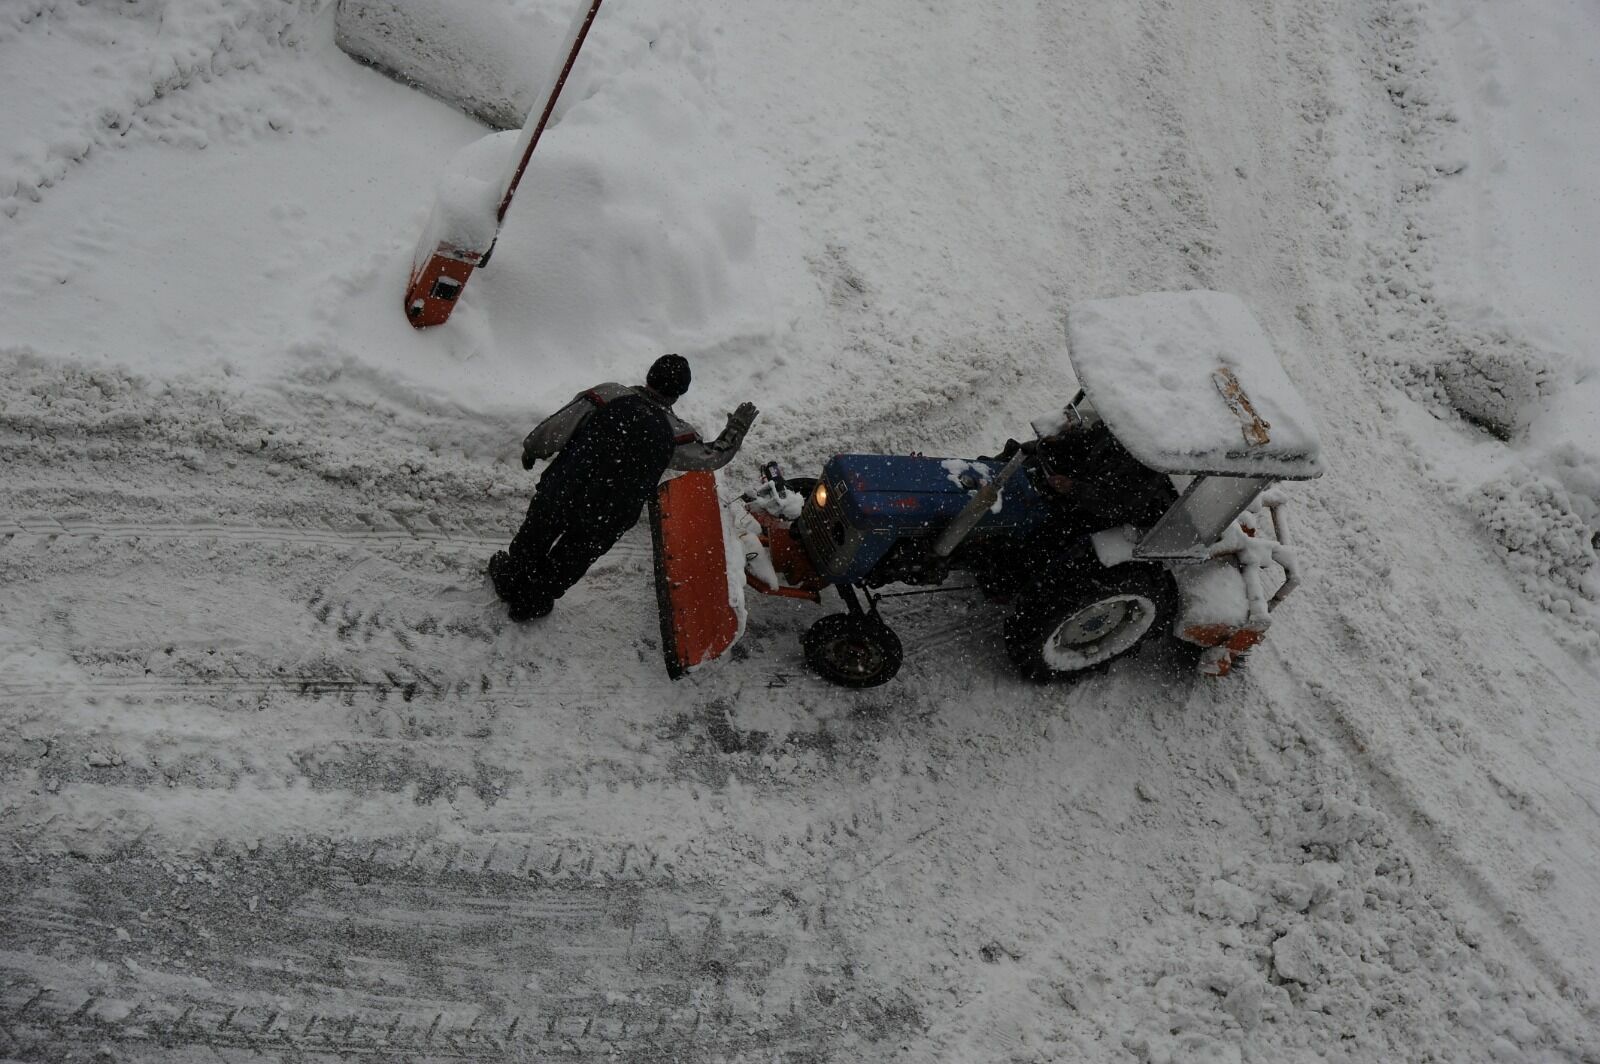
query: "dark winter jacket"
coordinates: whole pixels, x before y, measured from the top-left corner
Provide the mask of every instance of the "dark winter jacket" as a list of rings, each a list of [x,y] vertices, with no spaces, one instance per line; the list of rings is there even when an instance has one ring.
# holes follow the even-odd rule
[[[583,419],[539,480],[534,506],[565,535],[593,536],[609,541],[636,522],[643,505],[654,493],[673,451],[671,425],[659,406],[629,392],[595,409]]]
[[[737,452],[751,425],[731,415],[724,430],[715,440],[705,443],[695,428],[678,417],[672,408],[672,404],[650,389],[607,382],[579,393],[573,400],[539,424],[525,439],[523,451],[523,466],[530,469],[535,460],[552,458],[570,441],[578,428],[593,411],[611,401],[626,395],[637,395],[652,403],[666,415],[674,436],[674,448],[668,468],[679,471],[714,470],[727,464]]]

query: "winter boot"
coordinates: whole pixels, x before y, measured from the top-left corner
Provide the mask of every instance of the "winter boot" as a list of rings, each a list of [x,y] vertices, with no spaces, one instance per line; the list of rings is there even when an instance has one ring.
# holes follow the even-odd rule
[[[506,551],[498,551],[490,559],[487,570],[498,597],[508,605],[509,619],[518,623],[546,616],[553,610],[554,598],[540,588],[539,582],[520,572]]]
[[[508,616],[511,621],[519,623],[547,616],[553,609],[555,599],[547,594],[536,592],[528,592],[508,603]]]
[[[517,582],[513,574],[510,555],[506,550],[496,551],[488,562],[487,571],[498,598],[505,602],[511,602],[515,596]]]

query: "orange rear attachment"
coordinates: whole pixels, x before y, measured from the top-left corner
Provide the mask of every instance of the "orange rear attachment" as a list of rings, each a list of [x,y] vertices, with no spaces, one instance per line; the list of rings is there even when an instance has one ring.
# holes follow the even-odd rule
[[[741,629],[739,612],[732,605],[723,513],[718,497],[715,475],[710,472],[690,472],[661,484],[651,504],[656,584],[661,623],[663,654],[669,675],[675,680],[694,667],[721,656],[737,640]]]
[[[1244,657],[1249,650],[1264,640],[1266,631],[1247,627],[1236,627],[1223,623],[1187,626],[1181,633],[1181,639],[1208,648],[1202,657],[1199,668],[1203,674],[1219,677],[1228,675],[1234,668],[1242,666]]]

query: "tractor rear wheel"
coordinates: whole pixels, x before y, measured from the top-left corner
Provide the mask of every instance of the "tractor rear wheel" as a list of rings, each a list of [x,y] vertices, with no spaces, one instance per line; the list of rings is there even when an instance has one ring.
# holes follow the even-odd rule
[[[851,688],[868,688],[886,683],[896,675],[903,659],[903,648],[900,640],[883,621],[874,616],[837,613],[820,618],[801,637],[805,660],[810,668],[832,683]]]
[[[1103,670],[1114,660],[1128,654],[1153,635],[1171,630],[1177,606],[1177,591],[1170,574],[1159,565],[1129,564],[1097,571],[1076,570],[1062,579],[1035,585],[1022,595],[1004,625],[1004,637],[1008,654],[1026,676],[1042,680],[1076,680]]]

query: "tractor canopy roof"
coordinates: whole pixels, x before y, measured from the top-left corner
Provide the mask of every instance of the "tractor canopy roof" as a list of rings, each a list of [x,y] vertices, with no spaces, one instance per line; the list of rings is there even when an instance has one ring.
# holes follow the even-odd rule
[[[1229,294],[1203,291],[1146,294],[1085,302],[1071,309],[1067,322],[1068,349],[1074,372],[1101,419],[1133,457],[1150,468],[1168,474],[1218,474],[1281,479],[1310,479],[1323,473],[1318,436],[1307,405],[1287,377],[1262,327],[1241,300]]]

